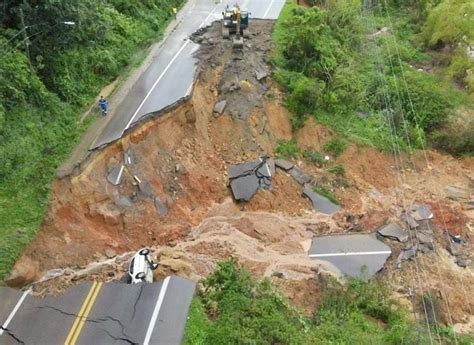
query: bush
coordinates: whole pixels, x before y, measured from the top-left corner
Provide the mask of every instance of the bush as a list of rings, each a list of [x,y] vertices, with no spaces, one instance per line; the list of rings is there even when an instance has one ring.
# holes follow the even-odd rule
[[[303,158],[309,162],[321,166],[325,163],[325,161],[323,157],[319,152],[312,150],[305,150],[303,153]]]
[[[461,42],[469,45],[474,39],[474,23],[472,19],[474,12],[474,5],[472,1],[468,0],[444,0],[439,2],[436,6],[429,10],[428,16],[421,35],[425,43],[432,47],[436,47],[441,43],[454,45]]]
[[[290,141],[279,140],[277,143],[278,146],[276,147],[275,151],[278,157],[289,159],[292,158],[297,159],[302,156],[301,155],[301,151],[296,142],[294,139],[288,140]]]
[[[429,340],[407,317],[407,311],[393,300],[387,286],[379,281],[366,282],[357,279],[351,280],[345,285],[341,285],[333,280],[329,281],[321,296],[319,307],[314,309],[313,317],[304,317],[294,308],[287,303],[286,299],[274,290],[269,280],[255,281],[247,270],[240,267],[235,260],[220,262],[213,273],[203,281],[204,288],[193,301],[186,328],[184,344],[363,344],[427,344]]]
[[[345,174],[345,169],[343,165],[339,164],[337,164],[327,169],[327,171],[336,175],[340,176],[344,176]]]
[[[443,127],[432,132],[429,137],[430,142],[434,147],[445,151],[457,156],[464,154],[474,154],[474,120],[468,112],[467,114],[462,117],[453,119]]]
[[[212,324],[203,340],[204,344],[237,344],[254,343],[258,344],[275,343],[287,344],[292,343],[303,343],[302,325],[298,318],[298,314],[287,304],[281,296],[274,292],[268,279],[256,282],[252,279],[248,271],[239,267],[235,261],[219,262],[216,269],[208,278],[203,281],[204,290],[200,298],[208,313],[213,316]],[[196,321],[190,321],[191,326]]]
[[[321,1],[321,8],[304,9],[288,3],[274,29],[274,38],[276,42],[276,54],[273,60],[277,67],[275,78],[287,91],[286,102],[291,113],[293,128],[300,128],[310,114],[339,133],[360,144],[372,145],[388,151],[396,143],[403,149],[424,147],[427,135],[444,126],[453,108],[461,102],[460,93],[455,91],[440,78],[428,73],[419,71],[410,65],[427,61],[430,57],[419,49],[415,38],[419,27],[411,20],[415,17],[417,22],[424,21],[428,2],[390,1],[388,9],[381,5],[382,10],[372,17],[361,14],[359,3],[333,0]],[[472,74],[467,73],[470,63],[460,51],[451,64],[450,73],[466,85],[474,84]],[[391,26],[389,33],[365,40],[366,34],[370,33],[372,20],[376,22],[376,27]],[[363,119],[358,118],[359,113],[368,114]],[[393,19],[388,23],[387,10]],[[417,13],[414,17],[410,14],[412,9]],[[461,29],[470,30],[469,25]]]
[[[448,69],[448,73],[450,77],[458,83],[466,88],[470,93],[474,92],[474,60],[467,55],[467,47],[463,46],[459,46],[454,52],[451,59]]]
[[[347,146],[347,141],[341,138],[337,137],[332,139],[324,145],[324,149],[328,152],[334,155],[334,157],[338,157],[346,150]]]

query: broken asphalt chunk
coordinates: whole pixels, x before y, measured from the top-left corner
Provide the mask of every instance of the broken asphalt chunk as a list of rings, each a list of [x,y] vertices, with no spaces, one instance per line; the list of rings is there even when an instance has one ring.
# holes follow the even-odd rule
[[[294,167],[287,171],[299,184],[304,185],[310,183],[312,180],[312,176],[309,175],[302,171],[299,167],[295,166],[292,166]]]
[[[403,213],[402,216],[402,218],[406,223],[410,229],[415,229],[420,226],[419,225],[418,222],[415,221],[412,216],[406,213]]]
[[[152,187],[149,182],[142,182],[138,184],[138,186],[139,190],[142,195],[149,198],[154,198],[154,191]]]
[[[268,158],[267,161],[267,163],[269,167],[270,175],[273,176],[275,175],[275,160],[272,158]]]
[[[417,248],[413,246],[407,249],[401,251],[397,259],[397,262],[398,264],[404,261],[408,260],[412,258],[416,255]]]
[[[125,165],[132,165],[134,162],[132,154],[130,150],[128,150],[124,152],[124,161]]]
[[[387,259],[391,254],[391,248],[376,238],[375,234],[353,234],[351,235],[338,235],[332,236],[314,237],[311,247],[308,254],[310,258],[327,261],[337,267],[344,275],[352,277],[360,277],[364,279],[369,279],[377,272],[384,268],[385,263]]]
[[[132,206],[132,203],[129,198],[125,197],[126,196],[121,196],[115,203],[118,207],[122,208],[126,208]]]
[[[213,110],[215,114],[222,115],[225,109],[226,105],[226,100],[222,100],[224,101],[217,102],[215,105]]]
[[[260,186],[258,178],[254,175],[249,175],[234,179],[230,183],[230,184],[234,198],[238,201],[249,201],[255,194]]]
[[[433,214],[431,209],[429,205],[423,204],[419,205],[417,205],[412,208],[410,212],[411,217],[416,221],[428,220],[433,218]]]
[[[456,262],[457,265],[462,268],[466,268],[468,263],[468,261],[464,259],[460,258],[462,259],[457,259]]]
[[[107,177],[107,179],[110,183],[114,185],[118,185],[121,183],[125,166],[123,165],[119,166],[115,166],[117,167],[112,168]]]
[[[162,216],[166,215],[168,211],[167,207],[161,200],[157,195],[154,200],[155,207],[159,215]]]
[[[265,189],[270,188],[272,173],[266,157],[263,157],[258,160],[229,166],[228,170],[228,174],[230,181],[230,186],[235,199],[238,201],[242,200],[246,201],[250,200],[260,187]]]
[[[268,76],[267,72],[264,70],[259,70],[255,72],[256,77],[257,81],[260,81],[264,79]]]
[[[427,245],[431,244],[431,247],[433,243],[433,239],[432,234],[426,233],[422,231],[417,231],[416,233],[416,237],[421,244],[427,244]]]
[[[378,230],[378,233],[384,237],[397,240],[400,242],[406,242],[408,239],[408,233],[405,231],[398,225],[394,223],[392,223],[385,226]]]
[[[318,194],[313,191],[309,185],[305,185],[303,192],[303,194],[311,200],[313,204],[313,208],[318,212],[326,214],[332,214],[340,210],[341,208],[339,205],[335,204],[325,197]]]
[[[275,162],[276,167],[277,167],[285,171],[287,171],[294,167],[294,164],[286,160],[282,159],[276,159]]]
[[[468,200],[470,196],[469,194],[470,194],[468,190],[467,189],[455,186],[448,186],[444,188],[444,192],[445,192],[447,198],[454,200]]]

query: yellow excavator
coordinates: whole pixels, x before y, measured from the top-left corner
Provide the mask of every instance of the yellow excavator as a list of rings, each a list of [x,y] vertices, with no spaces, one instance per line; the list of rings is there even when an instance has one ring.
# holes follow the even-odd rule
[[[223,17],[222,22],[222,34],[223,38],[229,38],[231,34],[236,34],[232,41],[234,49],[243,49],[243,37],[248,38],[249,36],[249,32],[248,28],[249,22],[249,11],[242,11],[237,3],[231,8],[227,5],[224,12],[222,12]]]

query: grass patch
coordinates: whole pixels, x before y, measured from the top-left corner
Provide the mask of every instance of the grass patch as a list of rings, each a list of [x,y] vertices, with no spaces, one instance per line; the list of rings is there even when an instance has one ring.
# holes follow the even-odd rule
[[[303,158],[307,161],[313,164],[320,166],[324,165],[325,161],[324,158],[321,153],[318,152],[314,150],[305,150],[303,153]]]
[[[343,165],[342,164],[338,164],[328,168],[327,171],[330,173],[332,173],[338,176],[345,176],[345,169]]]
[[[387,285],[378,280],[367,282],[355,278],[343,286],[331,279],[321,295],[319,306],[314,308],[313,315],[306,317],[288,303],[285,297],[276,291],[268,279],[255,280],[250,273],[234,260],[217,263],[216,269],[202,283],[203,287],[193,302],[186,327],[185,344],[350,344],[430,344],[424,321],[417,325],[408,318],[408,311],[394,300]],[[439,329],[444,332],[443,341],[449,343],[453,341],[453,335],[449,329]]]
[[[199,298],[194,298],[191,304],[189,313],[188,318],[189,322],[187,322],[185,332],[184,339],[182,343],[185,345],[191,345],[206,344],[205,339],[210,327],[211,323],[206,314],[203,304]]]
[[[292,139],[288,141],[280,140],[277,142],[277,146],[275,150],[276,153],[279,158],[292,159],[296,159],[300,158],[302,154],[300,149],[294,139]]]
[[[335,156],[333,157],[338,157],[346,150],[347,146],[347,141],[341,138],[333,138],[328,142],[324,145],[324,149],[330,153],[331,153]]]

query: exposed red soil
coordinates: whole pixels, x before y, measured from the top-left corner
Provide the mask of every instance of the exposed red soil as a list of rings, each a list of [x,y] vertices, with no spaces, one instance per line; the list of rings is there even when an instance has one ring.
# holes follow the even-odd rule
[[[472,237],[472,218],[462,212],[462,203],[446,199],[444,186],[454,185],[472,189],[474,159],[459,160],[433,151],[417,152],[412,156],[403,156],[402,170],[391,155],[373,148],[350,145],[342,155],[321,166],[302,160],[296,163],[319,183],[328,186],[341,202],[343,210],[332,217],[315,213],[308,199],[302,197],[302,187],[281,170],[277,170],[270,190],[259,190],[249,203],[236,203],[232,200],[226,171],[229,164],[254,159],[263,154],[272,155],[279,139],[288,140],[294,135],[301,148],[323,152],[324,145],[334,133],[311,118],[297,133],[292,133],[290,117],[283,105],[283,95],[268,77],[258,83],[252,76],[265,65],[264,58],[271,49],[271,21],[258,21],[254,24],[260,34],[249,40],[260,49],[244,48],[245,60],[228,65],[231,59],[230,42],[220,42],[218,28],[211,29],[210,34],[216,43],[204,45],[198,56],[201,60],[200,71],[191,99],[160,118],[150,120],[140,125],[119,141],[93,154],[86,166],[76,175],[57,180],[53,185],[51,204],[45,217],[41,230],[22,255],[17,266],[24,263],[38,271],[32,277],[37,278],[41,272],[55,268],[82,268],[90,262],[104,259],[107,249],[119,254],[143,247],[153,247],[160,256],[160,269],[155,273],[159,278],[171,273],[197,280],[204,277],[214,269],[216,262],[234,257],[258,276],[269,276],[291,302],[310,313],[319,300],[320,288],[315,271],[325,271],[321,262],[309,259],[306,252],[314,235],[354,232],[371,232],[390,221],[397,221],[402,211],[414,203],[428,203],[433,208],[436,237],[439,241],[439,253],[424,257],[427,277],[422,280],[424,289],[445,289],[452,319],[462,320],[471,307],[457,288],[463,278],[468,295],[473,296],[474,283],[471,272],[456,267],[446,251],[445,227],[449,233]],[[105,280],[117,279],[125,270],[126,258],[114,266],[81,278],[62,277],[61,284],[47,283],[37,286],[49,292],[57,292],[77,279],[91,278]],[[398,270],[392,259],[388,273],[392,281],[408,287],[415,270],[410,262]],[[106,178],[110,170],[123,163],[123,153],[131,150],[134,163],[126,166],[121,186],[113,186]],[[135,175],[166,205],[168,211],[165,216],[158,213],[153,199],[139,189]],[[226,97],[230,104],[222,116],[213,114],[214,103]],[[328,172],[327,168],[336,164],[344,165],[345,175],[340,177]],[[239,80],[240,89],[225,94],[224,83]],[[129,206],[118,206],[125,196],[130,202]],[[441,278],[434,269],[440,264]]]

